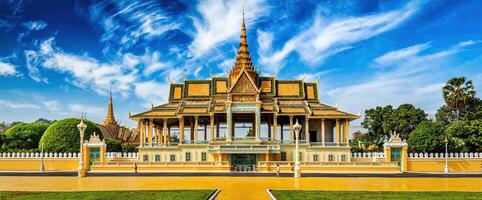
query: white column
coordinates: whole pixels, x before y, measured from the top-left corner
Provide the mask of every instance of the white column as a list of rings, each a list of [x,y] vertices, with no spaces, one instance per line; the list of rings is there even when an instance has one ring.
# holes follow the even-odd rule
[[[227,141],[232,141],[232,113],[231,102],[226,102],[227,108],[227,118],[226,122],[227,130],[227,134],[226,139],[227,137]]]
[[[256,141],[260,141],[260,135],[261,119],[261,113],[260,108],[261,110],[261,104],[256,104],[255,117],[255,135]]]

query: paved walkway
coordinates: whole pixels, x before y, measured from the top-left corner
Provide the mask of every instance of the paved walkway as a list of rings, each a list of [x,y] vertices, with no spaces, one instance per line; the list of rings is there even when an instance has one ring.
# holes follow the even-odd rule
[[[345,177],[341,178],[337,177],[307,177],[296,179],[289,177],[211,177],[132,177],[93,177],[81,178],[71,177],[7,176],[2,176],[0,179],[0,191],[44,191],[103,190],[168,190],[191,189],[222,189],[217,199],[269,199],[264,189],[285,189],[308,190],[358,190],[381,191],[478,191],[482,192],[482,178],[381,178],[365,177],[349,178]]]

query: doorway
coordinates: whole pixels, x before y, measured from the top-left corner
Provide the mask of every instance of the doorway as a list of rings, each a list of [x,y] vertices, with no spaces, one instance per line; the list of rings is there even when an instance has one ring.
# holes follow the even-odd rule
[[[232,171],[237,172],[252,172],[256,171],[256,168],[257,158],[256,154],[232,154],[231,157],[231,161]]]

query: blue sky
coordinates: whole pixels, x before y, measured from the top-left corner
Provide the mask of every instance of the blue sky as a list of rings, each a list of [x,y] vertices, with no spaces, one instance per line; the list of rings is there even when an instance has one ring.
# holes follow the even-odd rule
[[[78,117],[84,111],[89,118],[99,122],[104,119],[109,89],[113,92],[116,118],[124,124],[135,125],[128,118],[128,112],[137,113],[166,101],[169,81],[181,82],[185,79],[206,79],[212,76],[223,76],[233,65],[239,38],[243,1],[208,0],[204,1],[151,1],[147,0],[103,1],[28,1],[0,0],[0,121],[31,121],[41,117],[52,119]],[[482,11],[482,1],[443,1],[378,1],[372,0],[342,1],[285,1],[245,0],[245,9],[249,48],[256,67],[265,75],[276,75],[278,79],[302,79],[312,81],[319,80],[320,100],[354,113],[379,105],[411,103],[432,115],[443,102],[440,89],[447,80],[455,76],[465,76],[473,80],[477,89],[482,88]]]

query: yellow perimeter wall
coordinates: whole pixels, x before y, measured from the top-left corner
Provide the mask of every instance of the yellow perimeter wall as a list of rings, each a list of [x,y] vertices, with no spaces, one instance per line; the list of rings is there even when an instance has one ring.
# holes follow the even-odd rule
[[[40,171],[41,160],[40,158],[5,158],[0,160],[0,171]],[[78,158],[44,158],[44,165],[45,171],[77,171],[79,160]]]
[[[445,159],[441,158],[422,158],[412,159],[408,158],[408,172],[443,172],[445,167]],[[482,172],[482,158],[474,158],[458,159],[450,158],[448,162],[449,166],[449,172]]]

